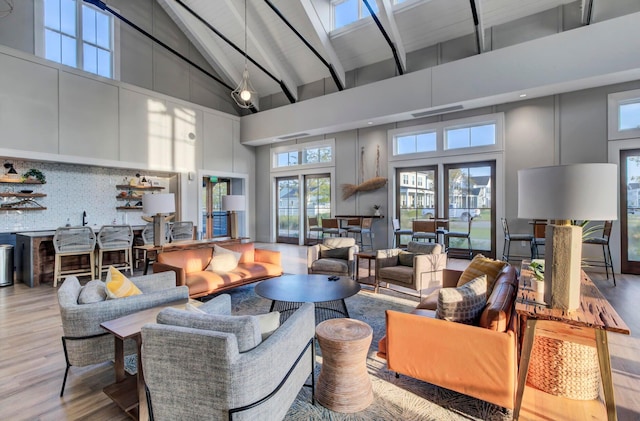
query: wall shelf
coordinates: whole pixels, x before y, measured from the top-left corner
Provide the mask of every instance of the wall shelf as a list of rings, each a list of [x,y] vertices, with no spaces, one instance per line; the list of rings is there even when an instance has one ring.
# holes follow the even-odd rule
[[[138,210],[142,211],[144,207],[140,206],[119,206],[115,208],[118,210]]]
[[[116,185],[116,188],[122,190],[138,190],[157,191],[165,189],[163,188],[165,187],[157,186],[140,186],[136,185],[134,186],[123,184],[125,185]]]

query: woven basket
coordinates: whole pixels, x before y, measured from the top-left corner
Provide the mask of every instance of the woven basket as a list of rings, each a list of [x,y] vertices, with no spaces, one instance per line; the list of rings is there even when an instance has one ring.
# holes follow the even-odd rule
[[[543,337],[535,337],[527,379],[527,383],[531,386],[550,394],[577,400],[593,400],[599,396],[600,381],[599,365],[596,348],[589,346]]]

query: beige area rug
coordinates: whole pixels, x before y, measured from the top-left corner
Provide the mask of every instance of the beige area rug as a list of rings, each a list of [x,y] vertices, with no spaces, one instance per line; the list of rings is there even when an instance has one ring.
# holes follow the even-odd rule
[[[341,414],[311,403],[311,388],[304,387],[287,413],[286,420],[420,420],[509,420],[513,417],[511,411],[505,411],[494,405],[402,375],[397,379],[394,373],[386,370],[386,361],[376,356],[378,341],[385,333],[385,310],[390,309],[409,312],[417,304],[417,300],[403,294],[387,291],[375,294],[368,290],[363,290],[356,295],[345,300],[351,318],[361,320],[369,324],[373,330],[373,340],[368,354],[367,365],[374,392],[374,402],[365,410],[352,414]],[[254,284],[230,290],[233,313],[256,314],[268,312],[271,302],[254,294]],[[321,370],[322,354],[317,346],[316,380]]]

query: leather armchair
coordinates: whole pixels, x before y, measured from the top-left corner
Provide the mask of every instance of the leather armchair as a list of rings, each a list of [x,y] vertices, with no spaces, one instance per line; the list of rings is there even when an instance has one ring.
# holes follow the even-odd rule
[[[311,246],[307,248],[307,262],[308,274],[322,274],[353,277],[355,265],[355,254],[358,253],[359,249],[354,238],[334,237],[336,238],[328,238],[324,239],[322,244]]]
[[[393,249],[378,250],[376,256],[376,290],[381,282],[397,285],[421,292],[425,290],[431,291],[442,287],[442,272],[446,265],[447,255],[439,243],[421,243],[412,241],[408,243],[406,251],[397,248]]]

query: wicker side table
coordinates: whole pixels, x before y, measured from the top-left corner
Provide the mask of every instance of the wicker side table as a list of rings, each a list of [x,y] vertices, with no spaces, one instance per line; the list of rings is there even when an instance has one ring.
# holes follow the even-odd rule
[[[372,403],[373,399],[372,385],[366,368],[366,357],[372,338],[372,328],[364,322],[351,319],[342,318],[326,320],[316,327],[316,334],[321,350],[323,362],[316,387],[316,398],[319,403],[330,410],[343,413],[354,413],[365,409]]]

